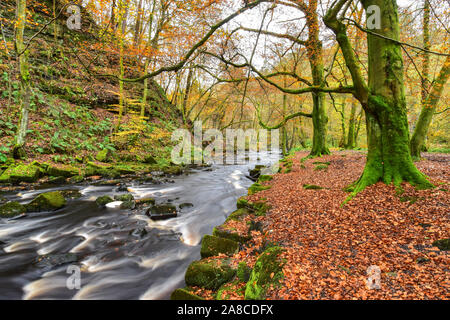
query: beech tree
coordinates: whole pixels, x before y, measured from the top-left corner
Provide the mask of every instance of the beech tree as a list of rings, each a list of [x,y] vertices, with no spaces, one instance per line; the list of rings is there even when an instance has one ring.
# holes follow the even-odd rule
[[[364,79],[351,44],[347,34],[347,25],[343,22],[349,1],[345,0],[335,0],[324,18],[325,24],[335,33],[336,39],[340,46],[353,81],[354,89],[353,95],[358,99],[365,111],[367,128],[368,150],[366,166],[359,180],[353,184],[352,189],[356,194],[367,186],[380,181],[398,186],[403,182],[408,182],[418,187],[425,188],[432,187],[426,176],[415,167],[410,153],[408,124],[406,112],[402,49],[399,39],[400,33],[397,4],[395,0],[359,0],[366,11],[369,6],[377,6],[380,10],[380,28],[373,31],[367,32],[368,54],[368,82]]]

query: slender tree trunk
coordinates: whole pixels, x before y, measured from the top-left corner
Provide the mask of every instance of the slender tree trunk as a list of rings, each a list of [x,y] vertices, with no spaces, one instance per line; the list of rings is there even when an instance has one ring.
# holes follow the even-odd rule
[[[186,85],[185,92],[183,99],[182,108],[183,120],[186,125],[188,118],[187,120],[186,114],[187,116],[187,106],[191,89],[192,84],[193,70],[191,67],[188,72],[187,78],[186,82],[187,81]]]
[[[414,159],[420,159],[421,152],[424,148],[424,144],[426,136],[438,103],[440,99],[444,86],[450,74],[450,57],[447,57],[437,79],[430,91],[430,71],[429,73],[430,56],[428,52],[423,52],[422,89],[421,93],[422,99],[422,109],[417,123],[416,124],[410,143],[411,150],[411,154]],[[423,47],[428,50],[431,49],[429,28],[430,16],[430,5],[428,0],[424,0],[423,34]]]
[[[356,107],[357,107],[356,103],[352,103],[351,112],[349,122],[349,127],[348,131],[347,142],[345,146],[346,149],[354,149],[356,145],[355,141],[356,139],[355,129],[356,123]]]
[[[26,135],[28,124],[28,117],[31,93],[30,80],[28,61],[28,51],[23,52],[25,47],[24,42],[24,32],[26,20],[26,0],[17,0],[17,15],[16,13],[17,20],[15,45],[16,51],[20,56],[18,58],[18,68],[20,88],[20,113],[13,151],[13,156],[15,159],[27,157],[24,148]]]

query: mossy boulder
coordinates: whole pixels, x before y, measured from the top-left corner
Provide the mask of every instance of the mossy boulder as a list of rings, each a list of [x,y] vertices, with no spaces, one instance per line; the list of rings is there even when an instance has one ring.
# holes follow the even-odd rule
[[[0,217],[3,218],[11,218],[25,213],[26,211],[26,207],[17,202],[7,202],[7,203],[0,206]]]
[[[150,205],[155,205],[156,201],[154,198],[144,198],[136,200],[136,204],[141,205],[149,204]]]
[[[204,300],[203,298],[192,293],[186,289],[179,288],[172,292],[170,299],[173,300]]]
[[[147,155],[143,158],[143,162],[147,164],[157,164],[157,162],[155,158],[151,155]]]
[[[450,239],[446,238],[448,239],[445,239],[437,240],[433,242],[433,246],[435,246],[439,248],[441,250],[446,251],[450,250]]]
[[[214,236],[231,240],[242,244],[248,242],[251,238],[251,236],[247,235],[241,235],[238,233],[232,230],[228,230],[221,226],[218,226],[213,229],[213,236]]]
[[[201,251],[201,258],[205,258],[222,254],[230,255],[230,256],[239,251],[239,243],[235,241],[228,239],[209,235],[205,235],[202,240]]]
[[[269,175],[260,175],[257,181],[257,183],[267,182],[273,180],[273,176]]]
[[[177,210],[175,206],[170,204],[167,204],[163,205],[157,205],[153,206],[147,210],[146,215],[150,217],[150,219],[154,220],[155,221],[168,219],[177,217]]]
[[[173,166],[172,166],[164,168],[163,171],[165,174],[172,175],[181,175],[183,172],[183,168],[180,166],[175,166],[177,165]]]
[[[251,213],[248,208],[244,207],[236,210],[229,215],[226,220],[227,222],[230,221],[238,221],[240,220]]]
[[[86,165],[85,175],[89,177],[90,176],[95,176],[97,175],[109,178],[119,178],[121,175],[121,173],[111,165],[102,165],[92,162],[88,162],[87,167]]]
[[[237,273],[238,274],[236,274],[240,282],[248,282],[248,279],[249,281],[252,270],[249,266],[248,268],[247,264],[243,261],[241,261],[238,266]]]
[[[239,209],[243,208],[247,208],[248,206],[248,201],[246,196],[241,196],[243,197],[238,198],[237,203],[237,208]]]
[[[39,179],[42,174],[42,171],[40,167],[34,165],[30,165],[20,164],[20,165],[8,167],[2,174],[0,177],[0,183],[13,183],[26,182],[30,183],[35,182]]]
[[[112,154],[111,150],[107,149],[103,149],[96,154],[95,159],[100,162],[110,162],[112,159]]]
[[[117,201],[127,202],[128,201],[132,201],[134,200],[134,196],[130,193],[128,193],[126,194],[118,195],[114,196],[114,199]]]
[[[258,183],[254,183],[249,189],[248,191],[248,195],[252,195],[261,191],[270,189],[272,187],[270,186],[265,186]]]
[[[110,203],[114,201],[110,196],[105,195],[105,196],[98,197],[95,201],[98,206],[102,208],[106,206],[109,202]]]
[[[241,296],[239,297],[244,298],[245,291],[245,287],[242,287],[238,281],[232,281],[234,282],[226,283],[219,288],[216,295],[215,299],[218,300],[230,300],[231,296],[230,293],[234,296]]]
[[[256,262],[246,286],[245,295],[245,300],[262,300],[266,298],[266,292],[271,285],[277,285],[283,276],[282,269],[285,262],[280,256],[283,250],[279,247],[271,247],[264,251],[259,257]]]
[[[43,193],[39,195],[33,200],[28,204],[27,203],[26,208],[27,212],[35,212],[50,211],[54,211],[62,208],[66,205],[66,201],[63,195],[60,191],[55,191],[53,192],[49,192]]]
[[[64,177],[68,178],[79,175],[80,173],[78,169],[71,166],[58,166],[50,165],[46,170],[46,174],[53,177]]]
[[[236,274],[236,270],[230,267],[228,259],[203,259],[205,260],[195,261],[190,264],[186,272],[185,277],[185,281],[188,286],[196,286],[208,289],[217,290],[222,285],[230,281]]]
[[[84,177],[80,175],[77,175],[72,177],[69,179],[70,184],[71,183],[80,183],[84,181]]]

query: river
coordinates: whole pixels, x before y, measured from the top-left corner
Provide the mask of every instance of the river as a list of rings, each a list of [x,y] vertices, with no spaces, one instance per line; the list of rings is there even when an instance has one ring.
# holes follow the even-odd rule
[[[145,209],[123,210],[115,208],[98,208],[94,200],[99,196],[121,194],[115,186],[69,185],[4,195],[10,200],[26,203],[42,192],[77,188],[82,194],[81,198],[69,200],[66,207],[56,212],[33,213],[18,219],[0,219],[0,299],[168,299],[175,288],[184,286],[184,275],[189,263],[200,258],[200,242],[203,236],[212,232],[213,227],[222,224],[230,213],[235,210],[237,198],[247,193],[247,189],[253,182],[246,177],[248,170],[258,164],[271,164],[279,160],[279,152],[258,153],[258,160],[238,165],[214,165],[210,168],[194,169],[188,174],[172,178],[169,182],[160,184],[136,182],[127,183],[129,190],[136,199],[151,197],[156,199],[157,204],[169,203],[177,205],[190,202],[194,206],[181,209],[176,218],[163,221],[152,221],[145,214]],[[68,272],[68,267],[74,265],[81,269],[81,289],[68,289],[67,280],[72,274]],[[52,257],[52,264],[41,257]]]

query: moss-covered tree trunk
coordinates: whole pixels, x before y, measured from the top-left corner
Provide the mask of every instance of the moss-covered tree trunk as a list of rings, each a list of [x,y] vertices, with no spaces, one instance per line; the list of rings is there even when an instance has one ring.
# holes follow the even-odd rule
[[[409,136],[404,81],[404,69],[402,53],[402,49],[399,43],[385,39],[376,35],[368,34],[369,86],[369,96],[366,108],[366,118],[368,142],[368,149],[367,162],[363,173],[356,187],[356,192],[381,180],[387,184],[393,183],[398,186],[405,181],[418,186],[425,187],[431,186],[427,179],[415,166],[410,155],[409,142]],[[381,29],[375,31],[380,35],[398,41],[400,35],[397,4],[395,0],[371,0],[362,2],[365,8],[375,4],[381,8]]]
[[[326,15],[324,21],[335,33],[353,80],[355,88],[354,96],[360,101],[366,113],[368,147],[367,162],[361,177],[353,186],[354,193],[359,192],[369,185],[382,181],[387,184],[394,183],[397,187],[404,181],[420,187],[432,187],[431,183],[427,179],[415,166],[410,155],[409,138],[404,83],[404,70],[401,46],[398,42],[400,33],[398,15],[398,8],[395,0],[360,0],[366,10],[370,6],[375,5],[380,8],[381,29],[372,30],[379,35],[367,33],[369,74],[368,85],[365,81],[348,38],[345,25],[336,18],[347,1],[341,0],[336,2],[334,6]]]
[[[416,159],[420,158],[420,153],[424,146],[424,142],[434,114],[435,114],[437,105],[439,101],[443,91],[446,83],[450,75],[450,57],[447,57],[445,62],[426,99],[422,107],[421,113],[412,136],[410,144],[412,157]]]
[[[24,149],[26,135],[28,124],[28,117],[31,93],[30,80],[28,61],[28,53],[25,49],[24,40],[24,32],[26,20],[26,0],[17,0],[16,17],[16,26],[15,35],[16,33],[15,46],[18,57],[18,68],[20,88],[20,113],[19,118],[13,151],[13,157],[17,159],[26,157]]]
[[[313,85],[318,86],[324,86],[324,75],[323,54],[322,43],[319,37],[319,32],[320,30],[317,9],[318,1],[310,1],[309,12],[306,16],[309,33],[308,45],[307,48],[311,71],[312,73]],[[322,92],[312,93],[313,103],[313,110],[312,114],[313,128],[313,144],[310,156],[319,156],[329,154],[331,154],[327,146],[327,128],[328,118],[326,110],[326,106],[325,93]]]
[[[347,141],[345,147],[347,149],[354,149],[356,145],[356,135],[355,131],[356,125],[356,103],[352,103],[351,111],[348,128],[348,132]]]

